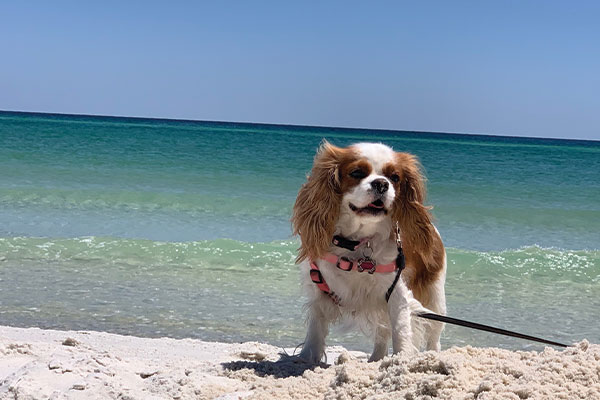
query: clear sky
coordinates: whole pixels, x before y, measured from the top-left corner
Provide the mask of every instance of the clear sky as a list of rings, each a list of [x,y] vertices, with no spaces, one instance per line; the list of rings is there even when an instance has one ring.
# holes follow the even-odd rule
[[[600,139],[600,1],[547,1],[413,1],[409,2],[259,1],[164,2],[142,1],[7,1],[0,3],[0,110],[11,110],[256,122],[547,137]]]

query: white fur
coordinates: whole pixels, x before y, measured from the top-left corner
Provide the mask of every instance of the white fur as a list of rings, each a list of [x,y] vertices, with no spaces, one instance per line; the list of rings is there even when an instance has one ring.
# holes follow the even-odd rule
[[[411,313],[425,310],[418,301],[414,299],[403,278],[399,280],[387,304],[384,296],[394,279],[396,273],[376,273],[371,275],[365,272],[339,270],[334,264],[321,260],[314,260],[330,288],[341,300],[338,306],[312,282],[309,274],[311,264],[307,260],[300,264],[303,287],[308,297],[307,310],[308,331],[300,357],[312,363],[318,363],[324,355],[325,341],[330,324],[350,319],[375,340],[370,361],[380,360],[388,354],[390,338],[393,352],[412,351],[423,343],[427,349],[440,350],[439,340],[443,325],[439,323],[425,323],[421,318],[411,322]],[[335,232],[349,239],[358,240],[369,237],[372,250],[366,250],[364,246],[354,252],[332,245],[328,252],[354,260],[368,254],[380,264],[393,263],[397,255],[397,248],[389,215],[358,215],[350,209],[349,202],[360,208],[375,200],[371,182],[379,178],[387,179],[382,172],[383,167],[394,158],[394,150],[382,144],[362,143],[353,146],[369,161],[373,169],[370,175],[364,178],[361,183],[343,197]],[[444,292],[445,266],[444,272],[431,289],[433,302],[430,307],[434,312],[445,313],[445,297]],[[383,200],[385,207],[389,209],[395,198],[393,185],[389,182],[389,188]],[[419,335],[419,329],[426,332]],[[423,322],[420,326],[414,322]]]

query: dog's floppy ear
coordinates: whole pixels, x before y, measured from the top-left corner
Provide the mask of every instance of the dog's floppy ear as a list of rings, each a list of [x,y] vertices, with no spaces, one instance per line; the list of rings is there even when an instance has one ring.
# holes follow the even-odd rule
[[[300,189],[293,210],[292,220],[293,234],[301,236],[301,245],[297,259],[297,263],[307,258],[316,259],[325,254],[330,246],[336,223],[339,216],[342,194],[340,188],[339,166],[344,153],[348,151],[332,145],[326,141],[323,141],[315,157],[313,167],[307,181]]]
[[[431,208],[424,205],[426,197],[425,179],[421,171],[421,167],[418,160],[414,155],[407,153],[396,153],[396,168],[400,175],[400,179],[392,216],[394,227],[397,223],[401,230],[403,241],[413,250],[425,255],[429,253],[437,238],[437,234],[432,223],[432,216],[429,211]]]

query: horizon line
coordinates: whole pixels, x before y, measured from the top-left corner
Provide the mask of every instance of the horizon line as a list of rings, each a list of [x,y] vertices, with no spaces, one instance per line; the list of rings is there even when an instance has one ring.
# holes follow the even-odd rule
[[[65,113],[13,110],[0,110],[0,113],[31,114],[36,115],[63,116],[127,119],[163,121],[182,122],[207,123],[236,124],[261,125],[263,126],[284,127],[312,128],[323,129],[335,129],[353,131],[359,131],[363,130],[383,132],[428,134],[448,135],[477,137],[540,140],[582,142],[591,142],[595,143],[600,142],[600,139],[559,138],[551,137],[520,136],[479,133],[451,132],[430,131],[395,129],[355,127],[316,125],[286,124],[282,123],[264,122],[234,121],[190,119],[184,118],[153,117],[137,116],[93,114]]]

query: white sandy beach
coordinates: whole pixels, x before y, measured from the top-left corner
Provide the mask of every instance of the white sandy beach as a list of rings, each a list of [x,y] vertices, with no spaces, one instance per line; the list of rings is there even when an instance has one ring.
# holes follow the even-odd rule
[[[367,363],[365,353],[345,351],[342,347],[329,347],[328,360],[332,365],[308,369],[306,365],[291,360],[279,361],[281,348],[255,342],[238,344],[215,343],[189,339],[150,339],[96,332],[61,331],[0,327],[0,399],[9,399],[280,399],[428,399],[432,398],[491,399],[600,399],[600,347],[584,341],[562,352],[548,347],[542,352],[517,352],[491,348],[454,347],[439,353],[428,352],[390,357],[379,363]]]

